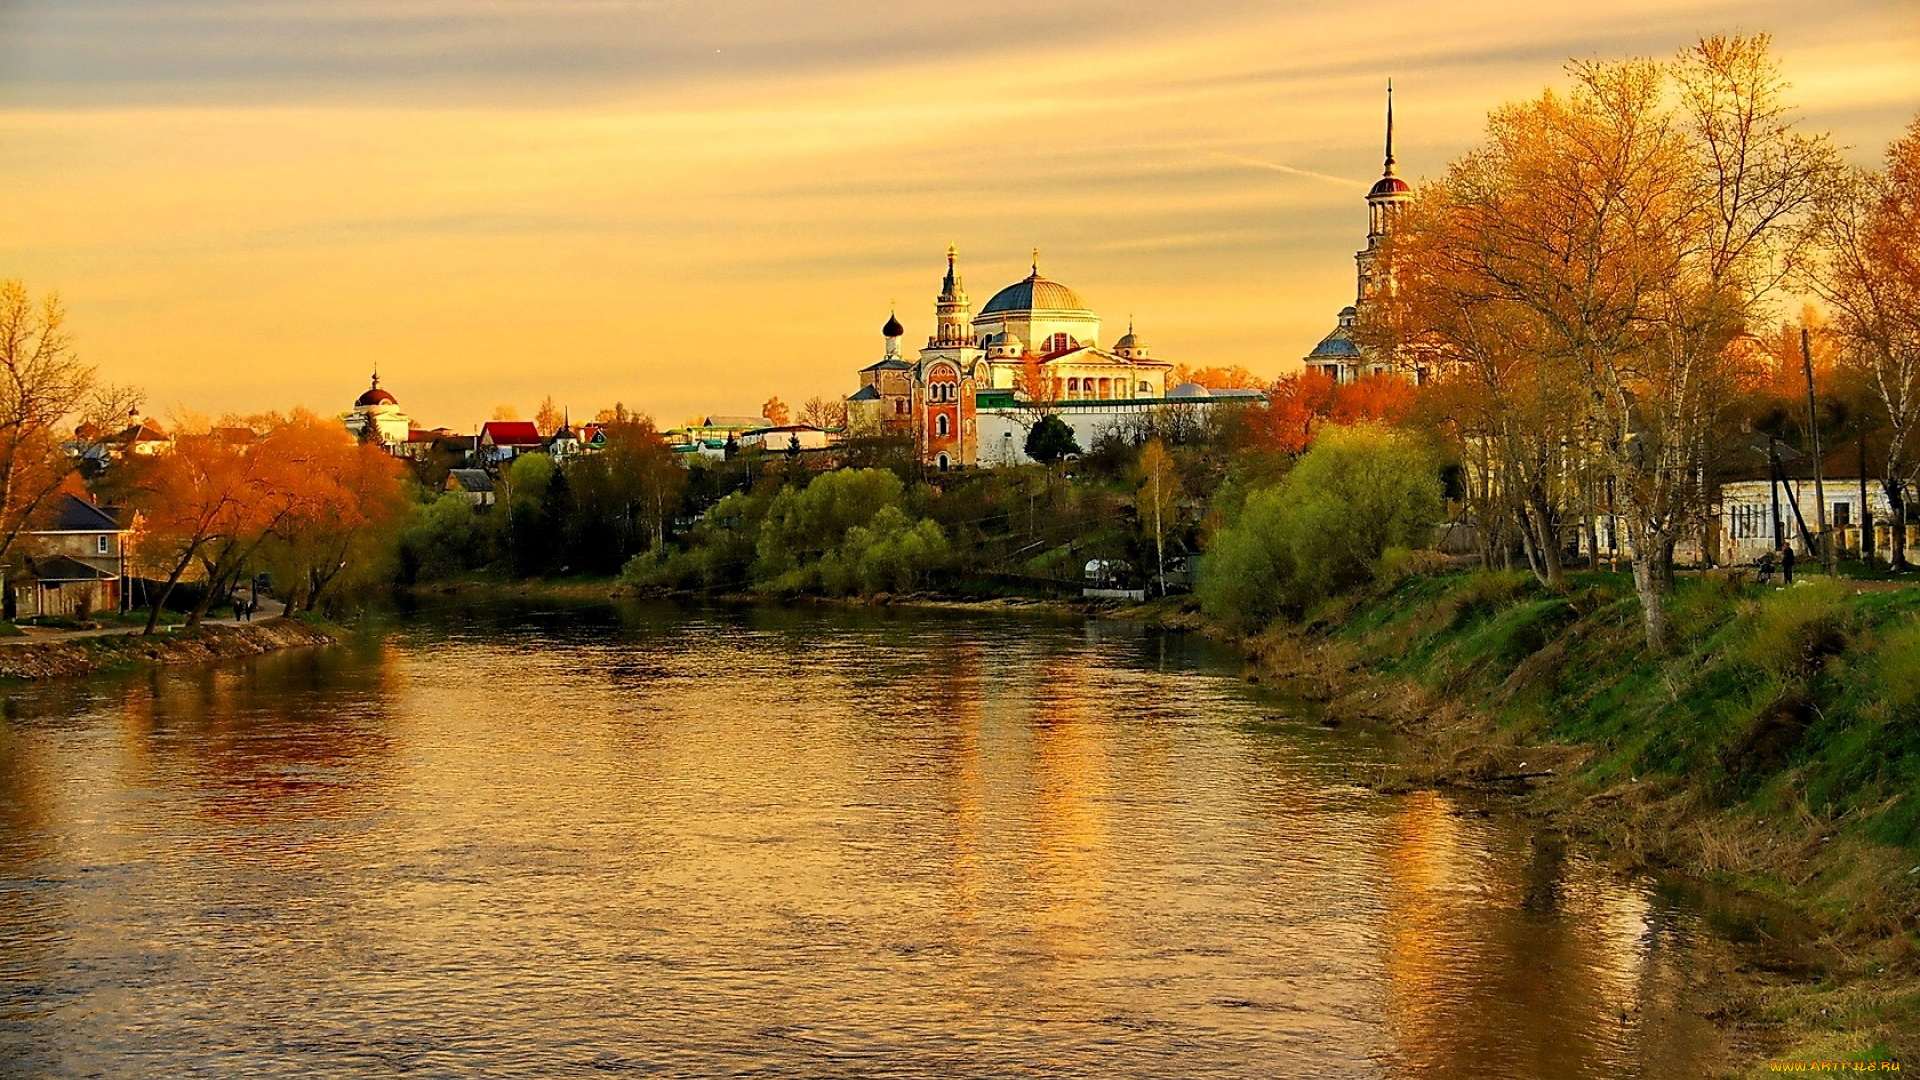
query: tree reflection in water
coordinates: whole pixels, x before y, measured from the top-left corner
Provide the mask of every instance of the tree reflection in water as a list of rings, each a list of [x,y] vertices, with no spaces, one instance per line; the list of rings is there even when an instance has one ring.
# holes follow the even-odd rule
[[[472,605],[415,611],[389,635],[359,645],[5,695],[0,778],[0,1051],[37,1074],[463,1075],[528,1076],[625,1069],[678,1075],[981,1076],[1026,1072],[1125,1076],[1692,1077],[1705,1072],[1718,1041],[1687,1013],[1683,971],[1719,948],[1691,910],[1507,819],[1466,815],[1437,795],[1379,796],[1351,782],[1355,768],[1385,752],[1369,735],[1321,729],[1302,705],[1246,688],[1234,663],[1197,642],[1110,624],[887,611]]]

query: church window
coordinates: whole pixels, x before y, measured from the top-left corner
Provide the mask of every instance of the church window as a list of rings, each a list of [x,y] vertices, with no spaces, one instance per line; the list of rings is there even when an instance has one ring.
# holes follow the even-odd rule
[[[1109,399],[1112,395],[1112,380],[1108,378],[1102,378],[1098,380],[1098,397],[1101,399]]]
[[[949,418],[945,415],[939,415],[936,420],[936,427],[938,435],[944,437],[950,434],[950,425]]]
[[[1143,395],[1147,394],[1151,392],[1150,384],[1144,380],[1139,382],[1138,387],[1139,392]]]
[[[1052,334],[1046,340],[1044,351],[1048,353],[1055,353],[1067,351],[1071,347],[1071,338],[1065,332]]]
[[[1079,389],[1079,378],[1069,378],[1067,381],[1067,396],[1070,398],[1077,398]]]

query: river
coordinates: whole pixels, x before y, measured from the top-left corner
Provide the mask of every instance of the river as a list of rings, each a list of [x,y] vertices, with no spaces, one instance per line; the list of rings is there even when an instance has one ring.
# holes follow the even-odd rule
[[[1730,960],[1714,911],[1683,890],[1622,874],[1518,819],[1429,793],[1383,796],[1363,784],[1387,752],[1378,735],[1320,726],[1306,705],[1245,684],[1235,659],[1200,640],[1113,623],[904,612],[492,604],[417,611],[380,637],[226,665],[6,689],[0,700],[0,1072],[8,1077],[512,1077],[595,1076],[1698,1078],[1720,1069],[1724,1040],[1700,1014],[1699,983]]]

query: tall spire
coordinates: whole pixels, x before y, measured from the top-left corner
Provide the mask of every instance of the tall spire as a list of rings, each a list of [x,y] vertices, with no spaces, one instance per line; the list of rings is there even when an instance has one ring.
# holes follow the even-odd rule
[[[947,253],[948,267],[936,305],[936,333],[928,344],[973,345],[972,321],[969,303],[960,277],[957,271],[957,245],[950,244]]]
[[[1395,174],[1395,158],[1393,148],[1393,112],[1391,79],[1387,83],[1386,134],[1384,175],[1389,177]]]

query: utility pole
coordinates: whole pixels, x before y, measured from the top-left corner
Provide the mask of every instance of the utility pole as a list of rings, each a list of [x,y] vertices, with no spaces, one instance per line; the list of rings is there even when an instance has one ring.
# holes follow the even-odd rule
[[[1806,384],[1809,430],[1810,434],[1817,508],[1816,520],[1820,535],[1819,555],[1826,573],[1830,576],[1834,574],[1836,565],[1834,545],[1828,530],[1828,515],[1823,478],[1822,452],[1818,421],[1813,368],[1810,347],[1810,332],[1803,324],[1801,328],[1801,347]]]
[[[1866,431],[1864,421],[1857,441],[1861,540],[1860,549],[1862,558],[1869,572],[1874,564],[1876,543],[1874,519],[1868,494],[1866,445]]]
[[[1779,484],[1781,473],[1781,466],[1775,439],[1770,433],[1768,439],[1770,498],[1771,504],[1774,551],[1779,552],[1785,548],[1784,523],[1780,512],[1779,493]]]

